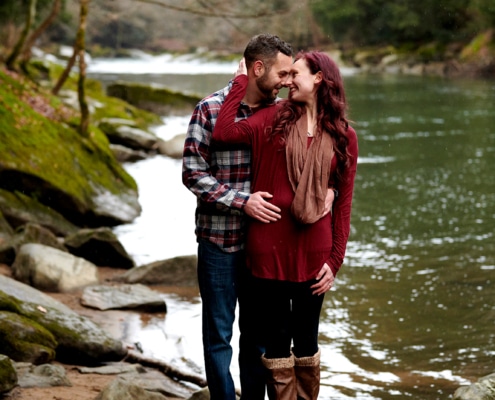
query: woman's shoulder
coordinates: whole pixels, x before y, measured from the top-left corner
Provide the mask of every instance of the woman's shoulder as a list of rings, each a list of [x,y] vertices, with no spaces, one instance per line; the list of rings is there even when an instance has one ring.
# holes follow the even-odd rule
[[[357,157],[358,151],[358,139],[357,134],[353,127],[349,125],[348,125],[346,134],[348,139],[348,150],[351,154],[355,154]]]
[[[353,127],[352,126],[348,124],[347,126],[347,130],[346,134],[349,140],[353,140],[357,141],[357,134]]]

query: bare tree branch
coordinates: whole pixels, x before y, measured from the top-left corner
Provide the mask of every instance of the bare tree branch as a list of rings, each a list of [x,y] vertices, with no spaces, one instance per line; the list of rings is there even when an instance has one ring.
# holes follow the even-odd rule
[[[139,353],[129,350],[126,357],[124,361],[130,362],[139,363],[143,365],[152,367],[156,368],[160,370],[169,377],[183,381],[190,382],[195,384],[200,387],[206,387],[207,383],[204,377],[180,370],[173,366],[163,361],[143,356]]]
[[[188,13],[208,17],[226,18],[239,19],[247,19],[260,18],[274,15],[274,13],[269,11],[263,10],[256,11],[255,13],[249,13],[245,14],[232,12],[224,12],[217,10],[205,10],[193,7],[182,7],[169,4],[163,1],[157,0],[136,0],[136,1],[144,3],[156,5],[169,9]]]
[[[239,32],[248,36],[249,36],[249,33],[240,27],[238,24],[234,23],[230,17],[222,16],[220,18],[224,19],[226,22]],[[205,2],[201,0],[197,0],[199,4],[206,8],[212,10],[209,12],[215,13],[215,11],[211,9],[214,8],[206,2]]]

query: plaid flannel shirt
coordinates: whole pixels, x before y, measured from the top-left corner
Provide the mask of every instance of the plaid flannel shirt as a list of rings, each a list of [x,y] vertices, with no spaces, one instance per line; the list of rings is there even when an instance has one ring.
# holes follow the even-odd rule
[[[220,148],[210,144],[213,129],[220,109],[231,87],[231,83],[226,87],[212,94],[200,101],[194,109],[189,125],[184,146],[183,157],[182,180],[184,184],[197,198],[197,206],[195,216],[196,227],[195,231],[197,239],[206,239],[216,244],[223,250],[227,252],[237,251],[243,248],[245,225],[244,215],[242,210],[249,197],[250,189],[250,159],[251,153],[249,147],[235,147],[231,145],[227,148]],[[246,118],[252,114],[251,108],[241,103],[237,113],[237,120]]]

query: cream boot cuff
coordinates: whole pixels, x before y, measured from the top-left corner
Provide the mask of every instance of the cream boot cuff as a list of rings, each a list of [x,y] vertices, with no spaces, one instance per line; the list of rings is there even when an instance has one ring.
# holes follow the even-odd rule
[[[266,358],[264,354],[261,357],[263,365],[268,369],[273,370],[273,369],[292,368],[295,364],[294,357],[291,353],[291,356],[287,358],[278,358],[272,359]]]
[[[316,366],[320,364],[320,360],[321,352],[319,348],[318,350],[315,354],[315,355],[307,357],[303,357],[299,358],[295,357],[295,366],[304,366],[302,367],[308,366],[306,367],[312,366]]]

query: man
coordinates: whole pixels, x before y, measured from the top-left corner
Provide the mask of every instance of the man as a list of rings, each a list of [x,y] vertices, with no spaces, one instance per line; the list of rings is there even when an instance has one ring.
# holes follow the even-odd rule
[[[250,328],[256,328],[256,304],[242,300],[247,278],[243,248],[244,238],[245,214],[266,223],[275,222],[279,217],[279,209],[269,202],[271,194],[264,192],[250,193],[250,151],[246,148],[215,148],[210,142],[213,129],[220,108],[230,89],[230,85],[200,100],[192,115],[184,145],[182,178],[185,186],[197,196],[196,221],[196,235],[198,243],[198,280],[202,302],[202,327],[205,368],[211,400],[235,400],[235,389],[230,371],[232,352],[230,342],[232,335],[236,304],[239,295],[240,309],[240,346],[239,363],[242,398],[248,400],[265,398],[265,376],[260,357],[262,350],[257,344]],[[257,110],[274,102],[287,77],[292,65],[292,47],[273,34],[261,34],[252,38],[245,49],[244,54],[249,80],[247,92],[237,114],[238,119],[247,118]],[[322,285],[328,274],[322,269],[321,275]]]

